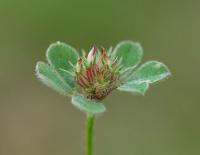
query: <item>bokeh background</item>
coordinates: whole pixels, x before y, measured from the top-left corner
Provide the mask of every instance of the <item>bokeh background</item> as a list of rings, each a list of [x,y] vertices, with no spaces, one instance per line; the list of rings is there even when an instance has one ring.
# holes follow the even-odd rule
[[[88,50],[94,44],[107,47],[111,45],[115,46],[119,41],[128,39],[140,42],[144,49],[144,57],[143,62],[154,59],[161,61],[168,65],[174,75],[164,82],[152,86],[145,96],[133,95],[115,91],[104,101],[108,111],[97,118],[95,126],[95,155],[200,155],[200,96],[199,92],[200,84],[199,78],[200,74],[200,43],[200,1],[196,0],[122,0],[86,0],[82,1],[70,0],[0,0],[0,155],[83,155],[83,143],[84,135],[85,115],[74,108],[70,103],[70,99],[62,96],[40,83],[36,78],[34,71],[35,65],[38,60],[45,60],[45,51],[50,43],[60,40],[74,46],[78,51],[82,48]]]

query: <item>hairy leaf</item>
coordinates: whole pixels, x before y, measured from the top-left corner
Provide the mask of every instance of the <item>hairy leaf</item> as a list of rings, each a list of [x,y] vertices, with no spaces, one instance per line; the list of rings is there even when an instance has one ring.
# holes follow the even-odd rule
[[[167,67],[167,66],[160,62],[156,61],[149,61],[139,67],[130,77],[128,81],[133,81],[142,82],[153,83],[160,80],[165,78],[170,75],[171,75],[171,74],[168,68]]]
[[[133,93],[146,94],[144,93],[148,90],[149,84],[145,82],[137,83],[139,82],[131,82],[127,83],[119,87],[118,90],[123,91],[125,91]]]
[[[36,66],[36,74],[39,79],[44,83],[50,87],[54,89],[62,94],[66,95],[72,91],[70,87],[67,85],[65,83],[57,74],[49,65],[43,62],[38,62]]]
[[[115,56],[119,59],[118,60],[122,59],[122,62],[121,63],[124,69],[131,68],[129,67],[133,68],[137,66],[140,62],[143,54],[143,50],[139,43],[130,41],[123,41],[119,43],[116,47],[113,52],[114,52]]]
[[[76,107],[82,111],[86,112],[87,113],[101,113],[105,111],[106,110],[105,106],[101,103],[86,99],[84,96],[80,95],[75,95],[77,96],[73,96],[72,99],[72,104]]]
[[[148,89],[149,88],[149,84],[152,83],[156,82],[165,78],[171,74],[169,70],[163,63],[156,61],[149,61],[139,67],[132,75],[130,75],[126,81],[126,83],[122,85],[118,88],[118,90],[132,92],[144,94]]]
[[[75,49],[68,45],[64,43],[58,42],[50,45],[50,46],[47,50],[47,59],[49,63],[56,71],[56,72],[60,74],[61,78],[63,78],[64,81],[73,88],[75,85],[74,80],[72,76],[63,70],[70,71],[68,72],[72,71],[73,67],[72,65],[75,65],[77,61],[78,55]]]

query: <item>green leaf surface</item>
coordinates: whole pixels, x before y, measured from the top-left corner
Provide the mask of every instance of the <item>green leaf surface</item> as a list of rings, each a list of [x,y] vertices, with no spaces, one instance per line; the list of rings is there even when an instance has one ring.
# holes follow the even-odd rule
[[[93,114],[97,113],[101,113],[105,111],[106,109],[104,105],[102,103],[93,101],[94,100],[89,100],[84,97],[85,96],[79,95],[75,95],[77,96],[73,96],[72,99],[72,104],[76,107],[82,111],[86,112],[87,113],[93,113]]]
[[[47,50],[47,59],[50,65],[55,69],[57,73],[59,73],[61,77],[67,84],[73,88],[75,85],[73,77],[69,74],[68,74],[63,70],[70,71],[73,69],[72,65],[75,65],[77,61],[78,57],[78,55],[75,49],[68,45],[64,43],[58,42],[50,45],[50,46]]]
[[[172,75],[167,67],[167,66],[160,62],[156,61],[149,61],[139,67],[133,74],[129,76],[128,80],[126,80],[126,83],[122,85],[117,89],[121,91],[126,91],[130,92],[143,94],[148,90],[150,82],[151,83],[153,83],[163,79],[170,75]]]
[[[146,94],[144,93],[148,90],[149,84],[145,82],[140,83],[134,82],[131,82],[127,83],[119,87],[118,90],[123,91],[125,91],[133,93]]]
[[[48,86],[54,89],[62,94],[66,95],[70,92],[72,91],[71,88],[66,85],[65,82],[62,81],[62,79],[60,79],[56,72],[51,68],[50,67],[49,65],[43,62],[38,62],[36,66],[36,74],[39,79]]]
[[[122,59],[122,62],[121,63],[124,69],[131,67],[132,68],[136,67],[140,62],[143,54],[143,50],[140,44],[136,42],[128,41],[123,41],[119,43],[116,47],[113,52],[114,54],[119,60]]]
[[[168,68],[167,67],[167,66],[160,62],[156,61],[149,61],[139,67],[130,77],[128,80],[129,81],[142,82],[153,83],[157,81],[161,80],[167,77],[171,74]]]

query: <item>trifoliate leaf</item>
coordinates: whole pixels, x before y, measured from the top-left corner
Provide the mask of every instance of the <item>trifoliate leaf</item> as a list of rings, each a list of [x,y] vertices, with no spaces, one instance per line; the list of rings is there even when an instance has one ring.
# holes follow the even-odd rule
[[[67,84],[73,88],[75,85],[74,80],[72,76],[63,70],[69,71],[69,72],[73,70],[73,66],[71,65],[75,65],[77,61],[78,55],[75,49],[68,45],[64,43],[58,42],[56,43],[51,44],[47,50],[47,59],[50,65],[55,69],[57,73],[59,73],[61,77]]]
[[[62,94],[66,95],[72,91],[70,87],[67,85],[65,83],[53,69],[47,64],[43,62],[38,62],[36,66],[36,74],[39,79],[44,83],[50,87],[54,89]]]
[[[170,75],[171,75],[171,74],[168,68],[167,67],[167,66],[160,62],[156,61],[149,61],[139,67],[128,79],[128,81],[142,82],[153,83],[160,80],[165,78]]]
[[[136,82],[131,82],[127,83],[119,87],[118,90],[123,91],[125,91],[133,93],[145,94],[145,93],[147,90],[149,86],[149,84],[145,82],[140,82],[142,83]]]
[[[97,113],[101,113],[105,111],[106,109],[104,105],[102,103],[93,101],[93,100],[86,99],[84,96],[80,95],[75,95],[77,96],[73,96],[72,99],[72,104],[76,107],[82,111],[86,112],[87,113],[93,113],[93,114]]]
[[[132,68],[133,68],[139,64],[141,60],[143,54],[143,50],[139,43],[130,41],[123,41],[119,43],[114,50],[113,53],[118,59],[118,60],[122,59],[121,66],[122,64],[123,69],[126,69],[131,67]]]

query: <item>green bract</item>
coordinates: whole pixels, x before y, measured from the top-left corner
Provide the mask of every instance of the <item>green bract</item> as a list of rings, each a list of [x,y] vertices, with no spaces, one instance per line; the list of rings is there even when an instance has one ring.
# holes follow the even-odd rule
[[[47,51],[47,58],[48,64],[43,62],[38,62],[36,66],[36,73],[39,79],[47,85],[52,88],[61,93],[72,97],[72,104],[79,109],[88,113],[100,113],[105,111],[105,108],[103,104],[99,102],[109,94],[112,90],[116,89],[123,91],[134,93],[144,94],[148,89],[150,84],[156,82],[165,78],[169,76],[170,72],[166,65],[160,62],[156,61],[149,61],[140,66],[138,69],[134,69],[140,62],[142,58],[143,52],[142,48],[139,43],[137,43],[130,41],[124,41],[119,43],[113,51],[110,49],[108,53],[104,48],[98,49],[94,46],[89,53],[85,53],[79,56],[77,51],[70,46],[64,43],[59,42],[51,44]]]

